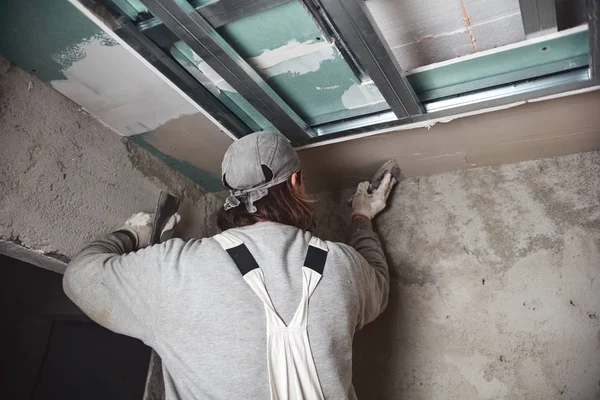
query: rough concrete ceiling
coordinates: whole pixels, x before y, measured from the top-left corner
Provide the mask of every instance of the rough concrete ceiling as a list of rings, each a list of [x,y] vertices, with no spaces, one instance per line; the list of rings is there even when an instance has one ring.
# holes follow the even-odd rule
[[[366,4],[403,69],[410,70],[422,66],[517,42],[525,39],[519,4],[519,0],[368,0]],[[559,30],[566,29],[585,22],[584,0],[557,0],[556,4]]]

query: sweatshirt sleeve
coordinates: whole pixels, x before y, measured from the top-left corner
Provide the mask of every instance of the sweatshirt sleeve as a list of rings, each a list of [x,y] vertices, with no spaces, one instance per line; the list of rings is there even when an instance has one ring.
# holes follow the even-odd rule
[[[355,255],[355,262],[357,265],[359,304],[359,315],[357,329],[361,329],[365,325],[377,318],[385,309],[388,303],[389,287],[389,273],[387,261],[380,242],[378,235],[374,232],[371,221],[367,219],[360,219],[352,222],[350,227],[348,244],[360,254]]]
[[[133,252],[131,243],[127,235],[117,232],[104,236],[93,242],[76,256],[69,264],[63,278],[63,288],[68,297],[90,318],[101,325],[115,332],[138,338],[149,344],[153,341],[160,301],[162,272],[165,258],[171,259],[184,245],[183,241],[175,239]]]

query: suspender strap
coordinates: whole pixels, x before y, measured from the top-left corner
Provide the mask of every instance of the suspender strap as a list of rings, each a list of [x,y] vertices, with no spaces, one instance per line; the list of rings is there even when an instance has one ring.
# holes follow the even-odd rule
[[[218,242],[230,255],[246,282],[263,303],[266,319],[267,350],[266,350],[271,400],[324,400],[313,357],[307,330],[309,306],[309,299],[320,281],[325,265],[328,249],[326,244],[318,238],[311,238],[302,270],[302,299],[293,317],[287,326],[278,315],[266,289],[264,276],[256,261],[242,241],[227,231],[214,237]]]
[[[244,243],[236,237],[226,232],[213,236],[228,253],[236,265],[242,276],[259,267],[256,261]],[[328,251],[326,244],[321,240],[313,236],[310,241],[305,260],[304,266],[316,272],[320,275],[323,275],[324,267],[326,262]]]

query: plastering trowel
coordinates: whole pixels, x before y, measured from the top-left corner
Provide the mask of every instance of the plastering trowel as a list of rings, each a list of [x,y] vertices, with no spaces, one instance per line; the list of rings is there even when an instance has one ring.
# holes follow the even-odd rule
[[[371,192],[378,189],[386,173],[390,172],[393,178],[395,178],[396,182],[399,183],[405,179],[398,164],[396,160],[389,160],[377,171],[371,181],[370,188]]]
[[[172,216],[176,214],[179,208],[180,199],[163,190],[161,190],[155,213],[153,228],[150,240],[150,245],[160,243],[161,235],[167,223]]]

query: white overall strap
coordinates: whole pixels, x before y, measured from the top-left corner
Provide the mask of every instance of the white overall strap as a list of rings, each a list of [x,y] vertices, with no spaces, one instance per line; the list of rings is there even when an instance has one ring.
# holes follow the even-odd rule
[[[302,271],[303,278],[302,299],[288,327],[278,316],[266,289],[263,273],[243,242],[227,231],[214,237],[232,258],[246,281],[262,302],[265,310],[267,326],[267,356],[271,395],[271,400],[304,399],[324,399],[313,359],[307,332],[308,308],[309,300],[322,276],[326,260],[328,248],[324,242],[315,237],[311,239]]]
[[[275,326],[285,328],[285,324],[278,316],[266,289],[264,282],[264,274],[243,242],[233,235],[227,232],[224,232],[213,237],[226,250],[242,274],[243,278],[263,303],[266,313],[268,322]]]
[[[298,326],[296,327],[306,326],[307,322],[308,300],[314,291],[322,276],[327,256],[328,249],[326,244],[320,238],[312,237],[309,243],[309,246],[302,270],[303,278],[303,298],[294,316],[288,326]]]

